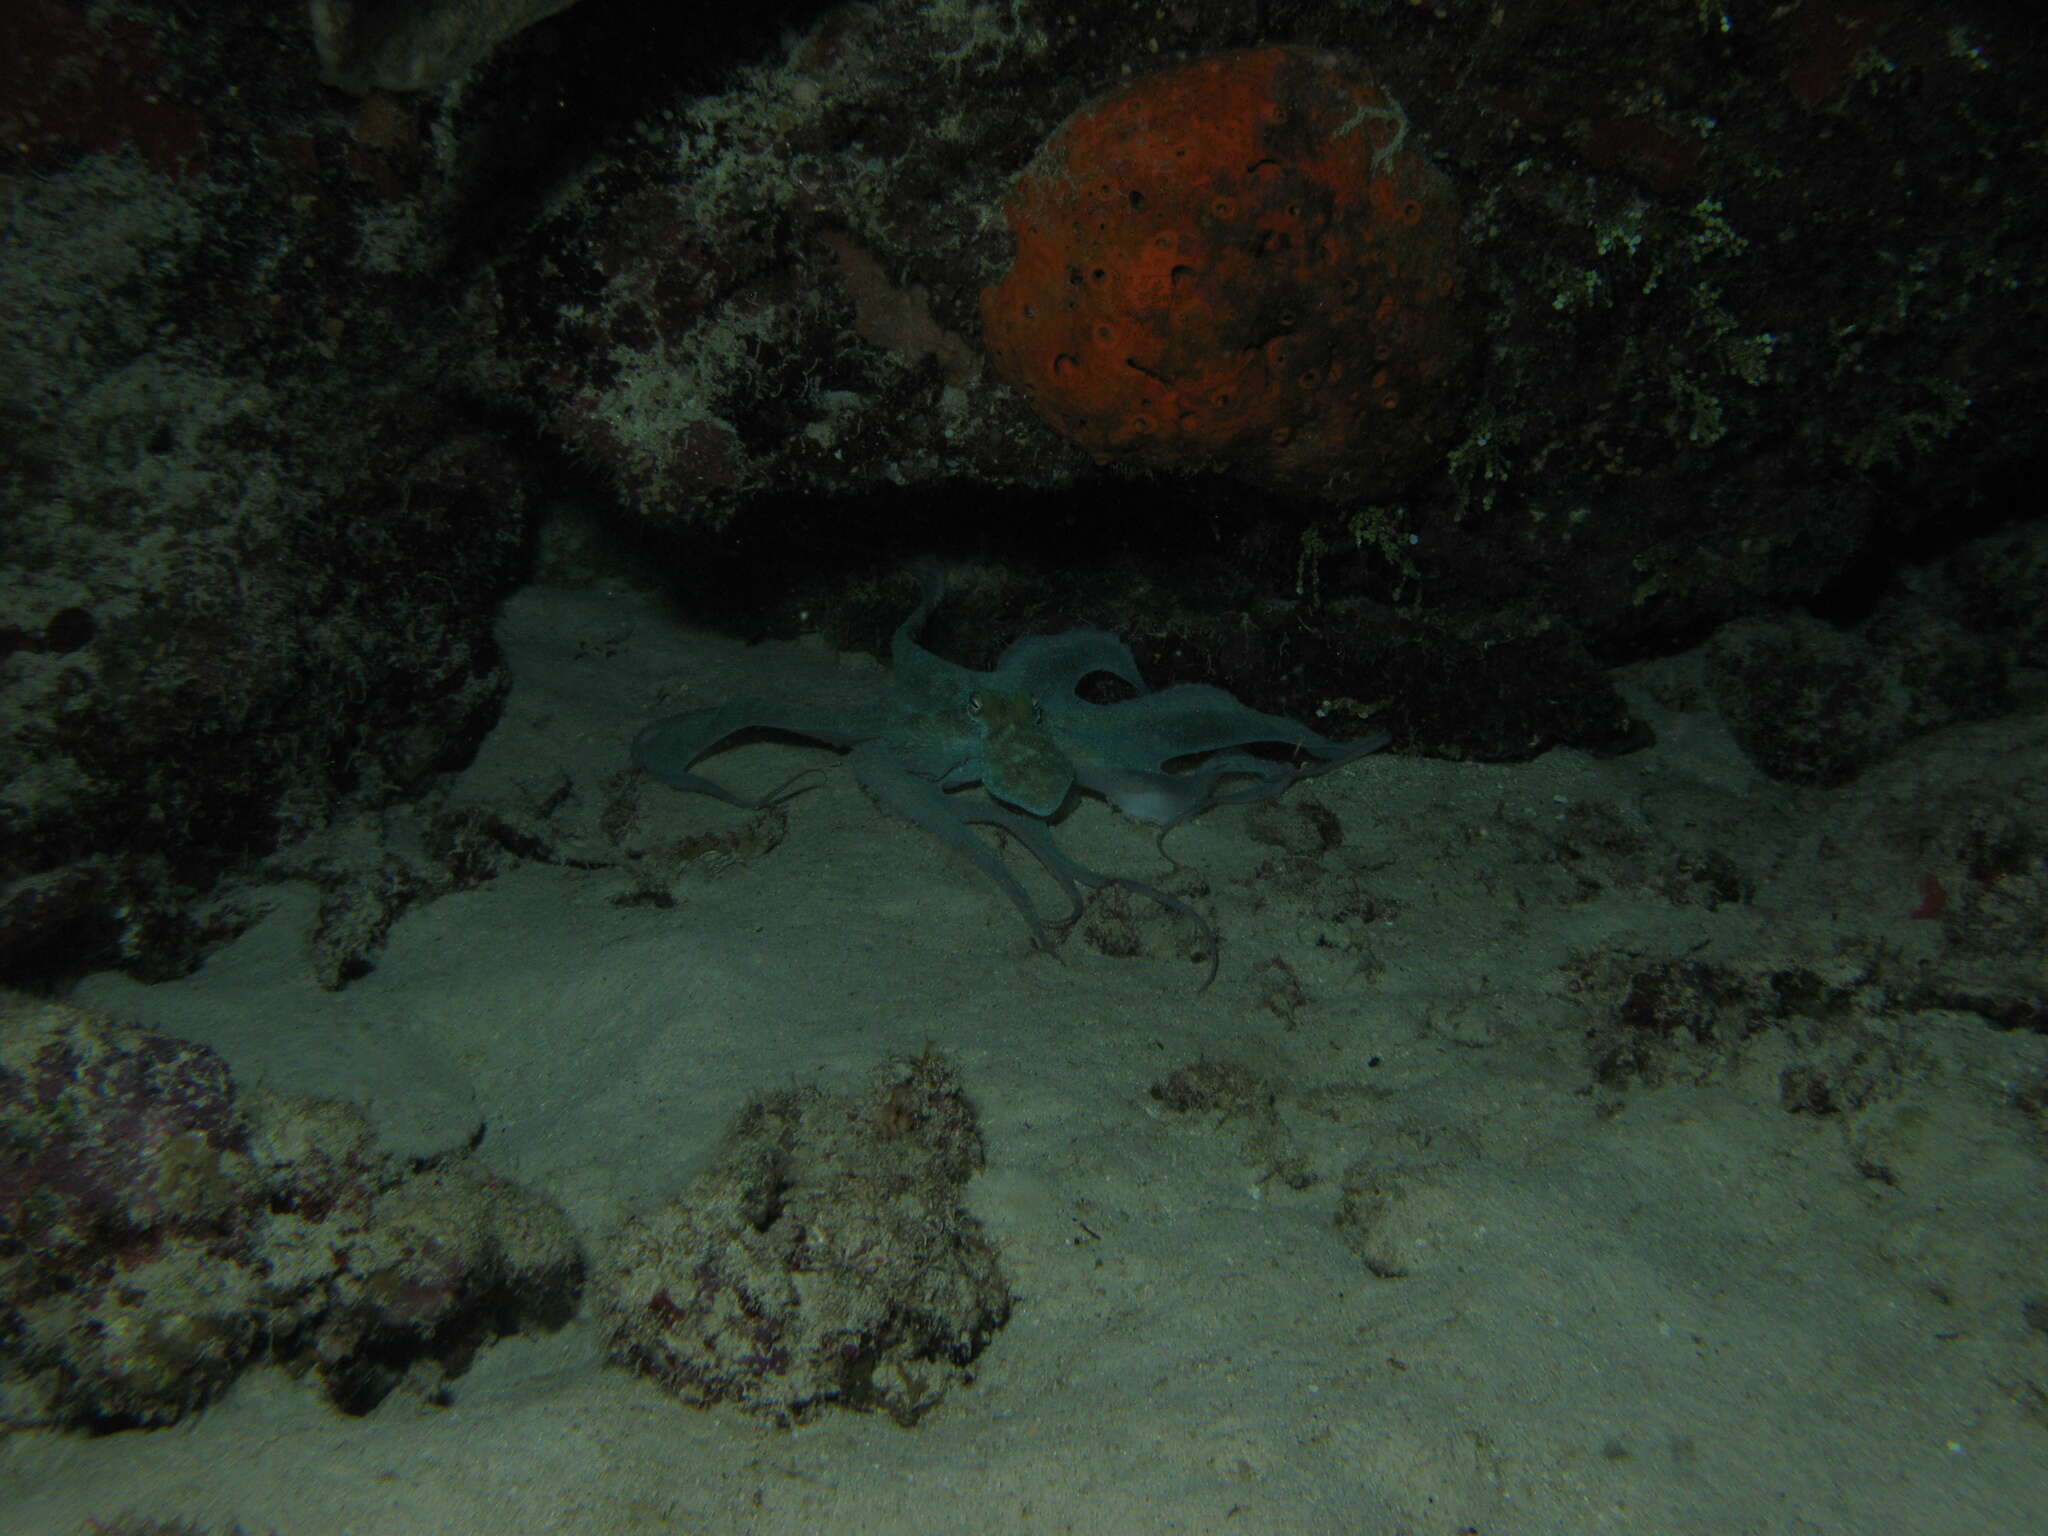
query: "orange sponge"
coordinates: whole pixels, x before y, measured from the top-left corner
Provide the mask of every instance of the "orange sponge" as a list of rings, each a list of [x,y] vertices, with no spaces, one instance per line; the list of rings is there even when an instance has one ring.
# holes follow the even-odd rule
[[[1406,117],[1357,64],[1328,51],[1275,47],[1218,54],[1139,79],[1079,110],[1048,138],[1005,202],[1017,249],[1011,272],[982,296],[985,336],[996,366],[1055,428],[1106,462],[1165,469],[1221,469],[1284,490],[1334,496],[1394,490],[1440,454],[1456,424],[1476,340],[1457,260],[1460,209],[1448,181],[1412,147]]]

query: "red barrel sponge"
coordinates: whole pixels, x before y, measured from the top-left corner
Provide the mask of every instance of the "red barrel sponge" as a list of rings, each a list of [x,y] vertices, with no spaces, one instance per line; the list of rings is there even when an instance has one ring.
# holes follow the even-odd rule
[[[1005,203],[1017,248],[1012,270],[982,297],[985,336],[996,367],[1056,429],[1107,462],[1155,469],[1217,469],[1285,491],[1338,496],[1395,490],[1443,452],[1464,397],[1476,336],[1458,264],[1460,208],[1448,181],[1411,146],[1406,116],[1354,60],[1296,46],[1221,53],[1138,79],[1080,109],[1049,137]]]

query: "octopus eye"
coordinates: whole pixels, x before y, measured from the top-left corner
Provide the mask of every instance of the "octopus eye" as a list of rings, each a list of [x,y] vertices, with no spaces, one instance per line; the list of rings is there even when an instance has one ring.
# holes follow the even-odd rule
[[[1032,708],[1032,717],[1034,725],[1042,725],[1044,721],[1044,716],[1042,707],[1034,698]]]
[[[971,715],[979,716],[982,712],[983,707],[981,695],[978,691],[970,693],[967,703],[968,710]]]

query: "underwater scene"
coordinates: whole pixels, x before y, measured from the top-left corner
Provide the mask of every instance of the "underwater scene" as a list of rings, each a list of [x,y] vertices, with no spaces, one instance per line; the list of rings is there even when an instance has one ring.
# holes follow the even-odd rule
[[[2048,59],[2017,0],[1164,0],[777,0],[749,11],[600,0],[9,0],[0,25],[0,1536],[778,1536],[820,1532],[1049,1536],[1996,1536],[2048,1529],[2048,522],[2037,487],[2048,425]]]

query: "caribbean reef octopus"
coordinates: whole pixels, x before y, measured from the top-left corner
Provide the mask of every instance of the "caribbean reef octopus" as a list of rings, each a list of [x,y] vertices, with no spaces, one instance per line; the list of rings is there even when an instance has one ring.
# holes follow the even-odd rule
[[[870,700],[836,708],[749,697],[659,720],[637,734],[631,758],[645,772],[674,787],[756,810],[791,795],[795,778],[759,799],[749,799],[692,770],[699,758],[757,731],[795,736],[848,752],[858,780],[882,809],[924,829],[987,875],[1017,907],[1039,948],[1056,952],[1055,929],[1063,932],[1084,910],[1081,887],[1122,886],[1193,920],[1206,942],[1209,983],[1218,963],[1217,933],[1204,916],[1179,898],[1144,881],[1089,868],[1061,851],[1050,829],[1077,789],[1100,796],[1129,816],[1167,831],[1214,806],[1268,800],[1299,780],[1377,751],[1390,739],[1383,733],[1340,744],[1292,720],[1252,709],[1214,685],[1181,684],[1154,691],[1147,686],[1127,645],[1109,632],[1088,628],[1017,640],[984,673],[944,660],[921,645],[918,636],[943,595],[943,580],[935,568],[925,573],[921,602],[892,636],[890,685]],[[1037,859],[1072,904],[1067,915],[1049,922],[977,826],[993,826],[1013,838]],[[1115,703],[1084,698],[1080,685],[1097,673],[1119,680],[1135,693]],[[1285,749],[1285,757],[1258,755],[1254,746]]]

